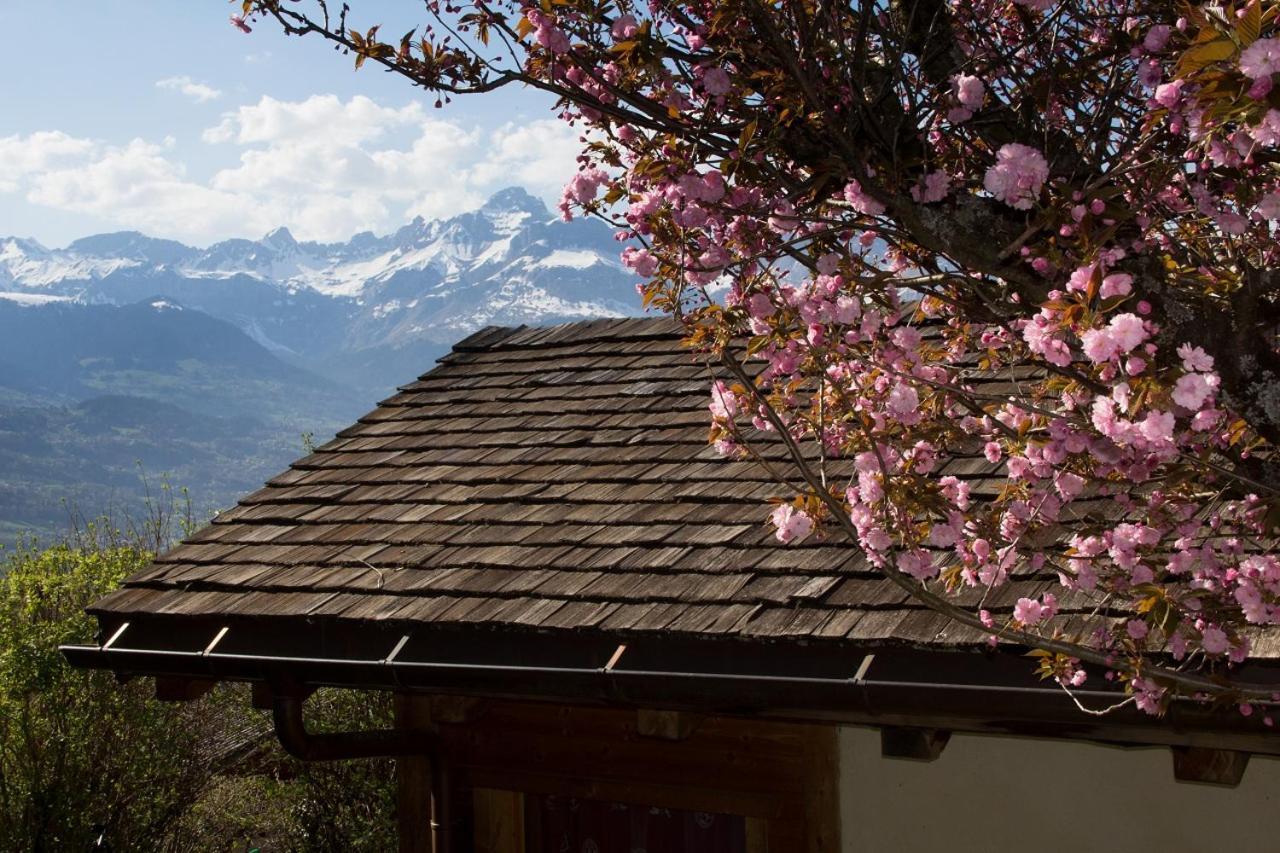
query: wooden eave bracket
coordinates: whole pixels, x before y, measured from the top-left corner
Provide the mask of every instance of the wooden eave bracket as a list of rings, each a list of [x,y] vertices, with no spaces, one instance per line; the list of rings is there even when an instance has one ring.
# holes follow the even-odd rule
[[[882,757],[922,761],[934,761],[941,755],[951,735],[950,730],[940,729],[891,726],[885,726],[880,729]]]
[[[1252,753],[1229,750],[1198,747],[1175,747],[1171,748],[1173,759],[1174,776],[1177,781],[1233,787],[1238,786],[1242,779]]]

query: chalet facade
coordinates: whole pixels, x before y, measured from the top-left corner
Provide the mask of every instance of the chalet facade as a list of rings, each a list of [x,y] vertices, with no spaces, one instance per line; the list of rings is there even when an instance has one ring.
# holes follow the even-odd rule
[[[487,329],[461,342],[441,364],[93,606],[101,641],[64,649],[73,664],[154,678],[160,698],[193,699],[218,680],[250,681],[288,751],[313,761],[396,755],[400,782],[401,849],[503,853],[791,853],[941,850],[1263,850],[1280,844],[1280,741],[1256,719],[1179,704],[1161,721],[1127,709],[1102,717],[1084,715],[1056,685],[1035,679],[1021,649],[990,649],[984,636],[916,604],[844,543],[817,540],[781,547],[763,522],[767,501],[781,491],[759,464],[720,460],[706,443],[709,367],[682,348],[669,321],[621,319],[543,328]],[[305,728],[305,697],[320,685],[395,691],[399,723],[393,731],[315,735]],[[997,614],[1056,583],[1051,576],[1023,573],[985,602]],[[952,460],[944,472],[969,480],[976,497],[1000,487],[994,466],[979,458]],[[1280,646],[1262,641],[1247,668],[1252,681],[1280,680]],[[1101,707],[1118,696],[1095,677],[1080,699]]]

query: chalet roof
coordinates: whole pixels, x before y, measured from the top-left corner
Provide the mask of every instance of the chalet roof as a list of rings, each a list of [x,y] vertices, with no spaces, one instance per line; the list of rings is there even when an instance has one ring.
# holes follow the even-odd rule
[[[675,322],[631,319],[530,328],[487,328],[459,343],[439,365],[181,544],[91,608],[100,617],[152,615],[521,626],[556,631],[591,629],[619,634],[649,633],[903,640],[916,643],[971,644],[985,639],[913,604],[846,543],[812,541],[794,546],[778,544],[767,521],[769,499],[786,493],[757,462],[726,462],[707,444],[709,367],[681,346]],[[1042,590],[1047,579],[1023,578],[998,591],[988,602],[993,611]],[[989,466],[969,459],[952,464],[955,474],[981,479]]]
[[[208,620],[247,618],[315,623],[505,627],[539,631],[700,637],[771,638],[981,647],[986,637],[919,606],[841,540],[779,545],[766,521],[769,499],[787,494],[756,461],[723,461],[707,443],[709,366],[682,346],[673,321],[629,318],[537,328],[487,328],[460,342],[440,364],[149,566],[91,609],[105,624],[145,616]],[[984,606],[996,614],[1055,585],[1051,576],[1022,573],[987,596]],[[970,481],[975,495],[994,494],[1001,484],[991,464],[976,456],[949,461],[944,471]],[[781,446],[763,451],[782,460]]]
[[[216,680],[251,681],[263,703],[322,685],[780,716],[788,719],[924,726],[1182,745],[1211,741],[1225,748],[1271,753],[1279,749],[1236,714],[1229,719],[1183,703],[1161,721],[1128,707],[1086,724],[1073,701],[1104,708],[1121,702],[1120,686],[1098,676],[1069,698],[1051,682],[1038,682],[1020,649],[989,650],[985,636],[918,605],[839,540],[780,545],[766,520],[769,499],[787,494],[757,462],[722,460],[707,443],[710,365],[682,347],[673,322],[632,319],[532,328],[487,328],[459,343],[439,365],[92,606],[100,630],[96,644],[61,647],[73,665],[112,670],[118,677],[155,676],[158,696],[188,699]],[[1000,615],[1019,599],[1057,587],[1056,579],[1022,566],[981,604]],[[993,465],[976,454],[947,460],[942,472],[967,480],[976,499],[993,495],[1005,484]],[[1241,675],[1247,682],[1280,684],[1276,637],[1259,637]],[[1114,502],[1078,500],[1062,516],[1065,523],[1098,514],[1114,518]],[[1056,588],[1070,631],[1091,603]],[[1016,371],[984,379],[987,394],[1022,378]],[[783,447],[764,445],[760,455],[786,463]],[[975,606],[985,591],[974,590],[960,601]],[[830,475],[848,476],[844,461]]]

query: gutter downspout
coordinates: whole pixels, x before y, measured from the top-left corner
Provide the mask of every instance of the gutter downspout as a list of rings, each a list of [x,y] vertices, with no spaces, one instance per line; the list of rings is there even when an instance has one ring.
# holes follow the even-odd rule
[[[275,693],[272,698],[272,710],[275,733],[285,751],[298,760],[308,762],[411,756],[426,756],[430,763],[432,795],[435,806],[431,830],[433,853],[453,853],[452,816],[449,772],[441,751],[439,737],[431,732],[412,729],[399,729],[313,734],[307,731],[303,717],[303,697],[296,694]]]

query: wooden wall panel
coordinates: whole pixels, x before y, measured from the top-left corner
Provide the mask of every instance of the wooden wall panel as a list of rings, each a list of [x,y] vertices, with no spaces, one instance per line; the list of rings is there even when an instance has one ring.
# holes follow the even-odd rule
[[[474,788],[568,796],[747,816],[751,828],[751,853],[835,853],[839,848],[836,736],[833,727],[706,716],[692,733],[680,740],[642,736],[635,711],[530,703],[492,702],[465,723],[438,723],[445,753],[459,781]],[[477,808],[488,809],[494,801],[478,797]],[[477,814],[477,826],[496,819]]]

